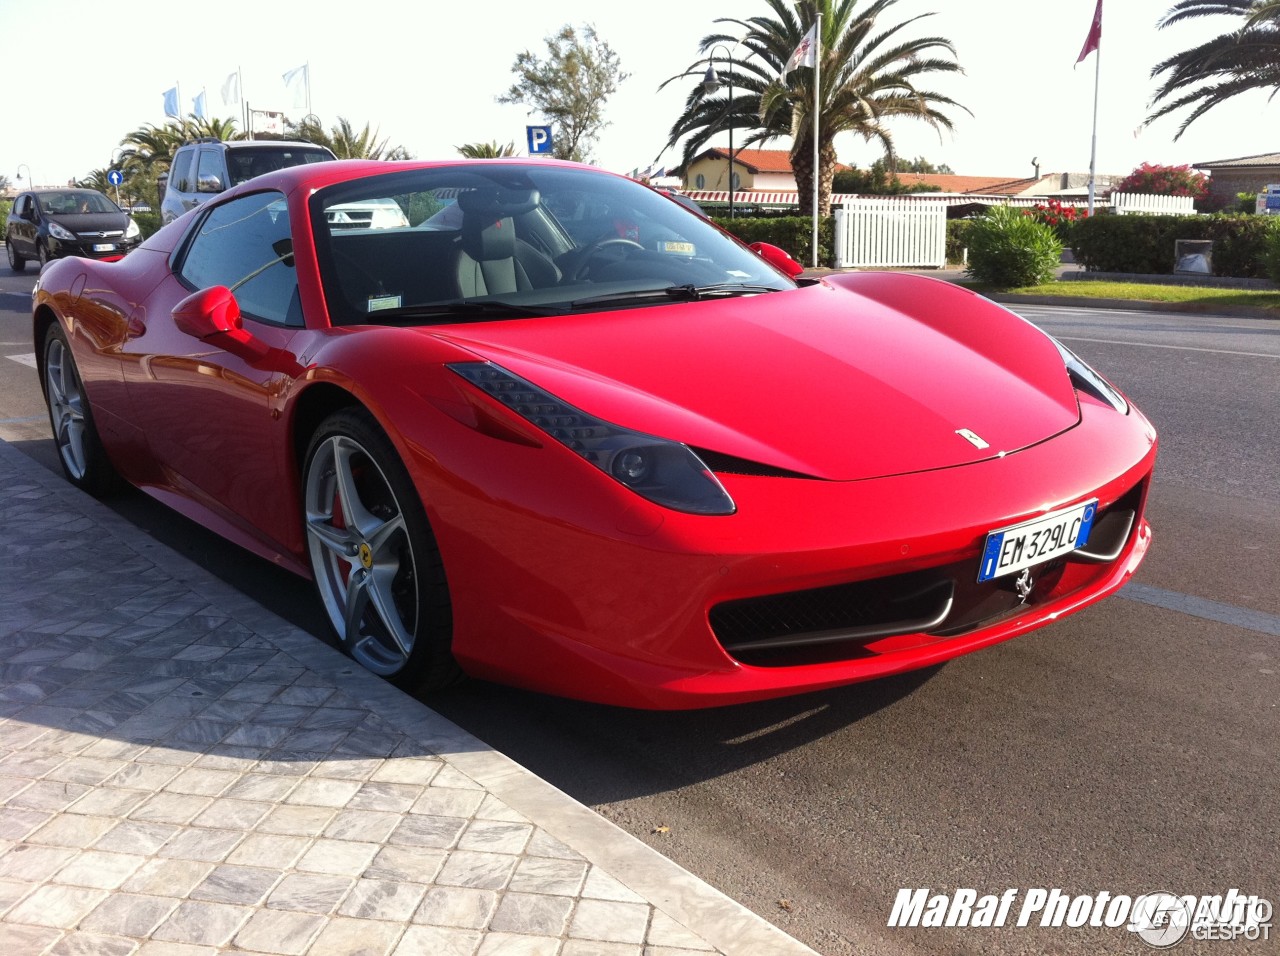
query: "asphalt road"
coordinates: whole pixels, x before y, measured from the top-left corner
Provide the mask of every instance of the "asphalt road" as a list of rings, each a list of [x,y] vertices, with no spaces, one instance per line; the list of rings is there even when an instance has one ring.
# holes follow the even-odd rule
[[[1159,427],[1163,446],[1149,510],[1156,542],[1136,581],[1117,597],[1041,631],[909,677],[763,704],[687,714],[655,714],[563,701],[478,682],[432,703],[435,708],[826,955],[885,954],[1144,953],[1150,949],[1122,928],[888,929],[886,922],[899,888],[974,889],[980,894],[1055,888],[1074,894],[1220,894],[1232,889],[1280,902],[1280,706],[1280,322],[1028,306],[1018,309],[1117,381]],[[325,635],[308,586],[220,542],[137,493],[113,502],[120,513],[308,630]],[[16,277],[0,273],[0,436],[57,471],[36,378],[27,365],[30,275]],[[1270,943],[1183,941],[1177,951],[1231,954],[1280,951],[1275,928]]]

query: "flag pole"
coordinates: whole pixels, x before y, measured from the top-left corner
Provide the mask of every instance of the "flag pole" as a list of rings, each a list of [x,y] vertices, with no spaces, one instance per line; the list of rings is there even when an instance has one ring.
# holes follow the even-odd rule
[[[819,262],[819,186],[820,180],[819,151],[819,120],[820,70],[822,49],[821,12],[816,14],[815,31],[814,88],[813,119],[813,192],[812,225],[812,266],[817,269]]]
[[[1091,218],[1094,214],[1095,200],[1098,108],[1099,104],[1100,76],[1101,48],[1100,43],[1095,51],[1095,90],[1090,163],[1089,172],[1088,197],[1088,214]]]

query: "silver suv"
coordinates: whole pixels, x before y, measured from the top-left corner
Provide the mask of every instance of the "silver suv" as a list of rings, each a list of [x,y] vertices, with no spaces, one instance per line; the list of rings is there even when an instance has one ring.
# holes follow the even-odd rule
[[[226,141],[208,139],[178,147],[164,185],[161,206],[162,218],[165,223],[171,222],[206,199],[251,178],[286,167],[333,160],[335,155],[325,147],[303,142],[260,140]]]

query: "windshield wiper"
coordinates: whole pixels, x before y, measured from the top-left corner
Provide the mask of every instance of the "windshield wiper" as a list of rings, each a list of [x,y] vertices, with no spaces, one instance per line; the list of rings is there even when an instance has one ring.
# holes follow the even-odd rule
[[[452,318],[505,318],[538,317],[564,314],[566,310],[560,307],[524,305],[496,300],[460,301],[429,303],[372,311],[366,315],[366,319],[373,322],[403,319],[421,319],[442,316]]]
[[[664,300],[693,301],[768,293],[780,291],[777,287],[739,283],[719,283],[709,285],[697,286],[690,284],[675,285],[654,289],[644,289],[585,298],[572,301],[570,305],[574,308],[620,304],[631,304]]]

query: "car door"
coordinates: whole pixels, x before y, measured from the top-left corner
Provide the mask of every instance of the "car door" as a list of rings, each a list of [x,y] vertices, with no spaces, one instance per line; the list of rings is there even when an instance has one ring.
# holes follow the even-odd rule
[[[126,384],[134,410],[170,490],[201,503],[258,540],[279,544],[297,519],[281,502],[286,483],[288,440],[279,409],[297,364],[291,350],[303,327],[286,199],[279,192],[260,192],[214,205],[196,225],[177,261],[177,273],[166,278],[149,298],[147,317],[124,343]],[[244,329],[275,352],[273,362],[251,361],[183,331],[173,321],[172,310],[195,291],[218,286],[232,288],[240,306]]]
[[[35,248],[35,197],[30,193],[19,195],[13,207],[13,216],[8,227],[8,241],[13,243],[15,252],[26,259],[34,259],[36,255]]]

